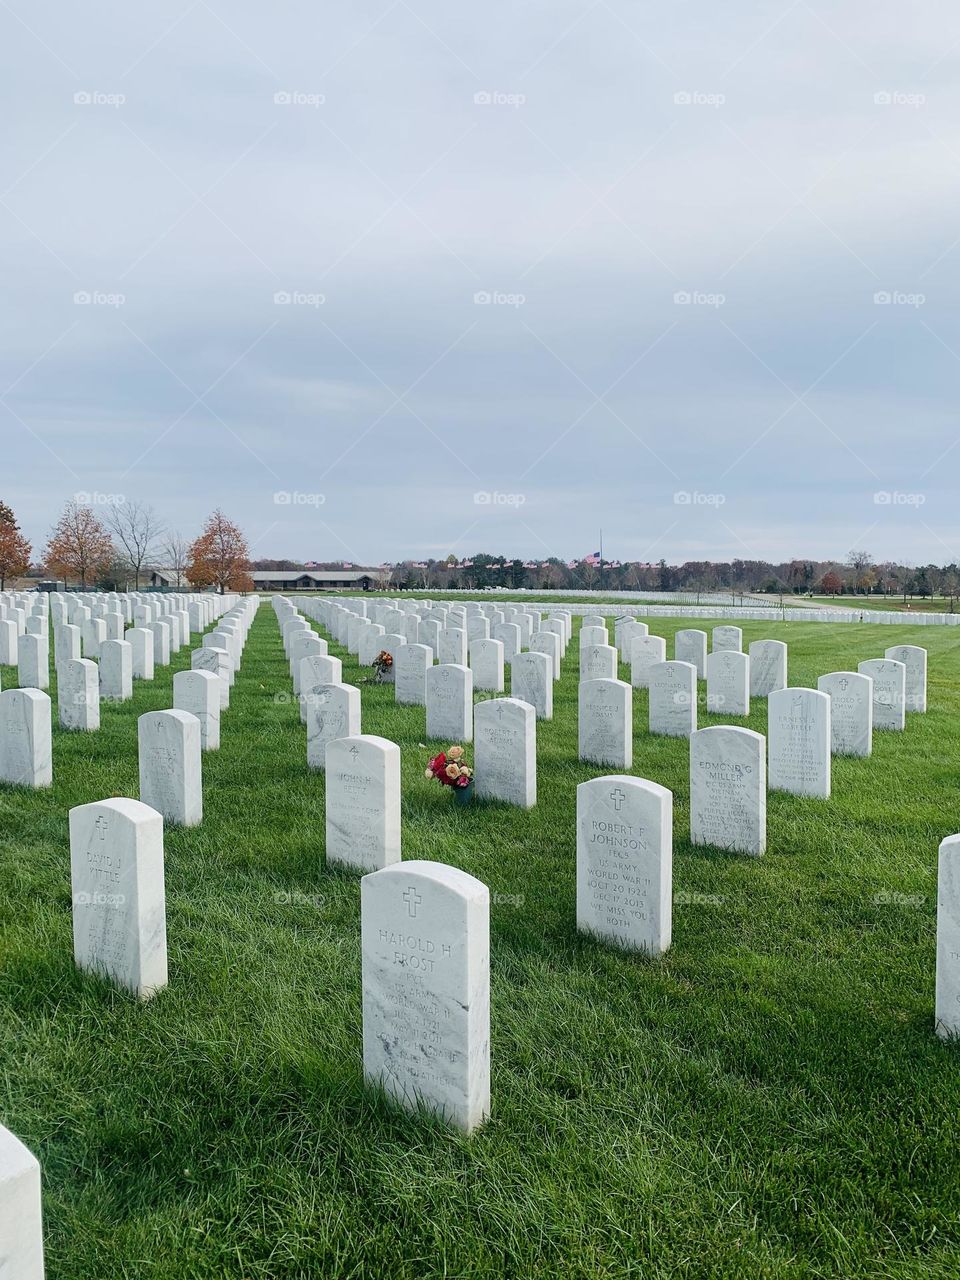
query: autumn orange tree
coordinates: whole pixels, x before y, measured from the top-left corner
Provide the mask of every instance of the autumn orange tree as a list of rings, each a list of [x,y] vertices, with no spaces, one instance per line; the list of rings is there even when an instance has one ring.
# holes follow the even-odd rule
[[[87,582],[99,579],[108,569],[116,554],[109,532],[90,508],[71,500],[66,505],[57,523],[51,532],[45,555],[47,570],[62,579],[79,578],[82,589],[86,588]]]
[[[219,592],[252,590],[254,584],[249,574],[249,551],[245,537],[239,527],[228,519],[218,508],[207,520],[200,535],[190,546],[188,555],[187,576],[194,588],[201,590],[214,585]]]
[[[29,569],[32,547],[21,533],[12,509],[0,500],[0,590],[3,590],[7,579],[13,579],[24,575]]]

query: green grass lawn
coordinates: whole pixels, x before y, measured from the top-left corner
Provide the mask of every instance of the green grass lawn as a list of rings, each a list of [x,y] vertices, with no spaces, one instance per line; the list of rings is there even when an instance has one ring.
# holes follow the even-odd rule
[[[925,644],[930,653],[929,713],[910,716],[905,734],[876,735],[873,759],[835,761],[831,801],[770,795],[768,854],[758,860],[689,845],[687,743],[646,734],[646,694],[635,692],[635,773],[671,787],[676,798],[673,949],[657,962],[614,951],[575,933],[575,784],[604,771],[576,761],[577,636],[556,690],[554,721],[538,725],[539,805],[529,813],[494,805],[455,806],[449,793],[424,779],[424,710],[395,706],[392,685],[363,687],[363,730],[395,740],[402,748],[404,856],[448,861],[485,881],[492,893],[492,1119],[472,1140],[389,1107],[362,1087],[358,875],[324,869],[323,777],[306,772],[306,748],[273,610],[264,602],[251,633],[217,753],[204,757],[204,824],[165,833],[170,987],[145,1005],[74,969],[72,955],[67,809],[112,795],[137,796],[136,715],[170,705],[172,673],[189,665],[188,648],[123,706],[104,705],[98,734],[54,734],[54,788],[37,794],[0,788],[0,1118],[42,1161],[48,1280],[315,1280],[316,1276],[413,1280],[429,1277],[955,1277],[960,1271],[960,1050],[933,1037],[936,859],[939,839],[960,829],[960,637],[953,629],[744,622],[745,641],[768,636],[790,641],[790,684],[815,685],[818,673],[849,667],[899,641]],[[650,631],[669,637],[687,622],[652,618]],[[367,675],[334,643],[350,682]],[[765,704],[755,700],[748,726],[765,732]]]

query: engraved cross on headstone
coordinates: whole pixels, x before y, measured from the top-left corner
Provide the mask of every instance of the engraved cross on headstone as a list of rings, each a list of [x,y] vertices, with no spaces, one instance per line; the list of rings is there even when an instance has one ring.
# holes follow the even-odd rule
[[[105,817],[99,816],[96,821],[95,828],[101,841],[105,840],[105,835],[108,825],[108,823]]]
[[[619,812],[626,797],[622,790],[618,788],[610,793],[610,798],[614,803],[616,811]]]
[[[422,896],[418,894],[414,887],[412,886],[402,894],[403,899],[407,904],[410,917],[415,918],[417,914],[417,908],[422,901]]]

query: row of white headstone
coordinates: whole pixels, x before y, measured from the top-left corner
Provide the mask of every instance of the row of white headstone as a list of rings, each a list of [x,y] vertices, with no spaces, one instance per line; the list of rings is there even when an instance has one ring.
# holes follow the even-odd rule
[[[100,647],[99,661],[71,656],[79,642],[76,625],[54,622],[56,679],[60,728],[88,732],[100,729],[100,699],[122,700],[132,696],[133,658],[138,654],[147,660],[136,672],[148,681],[154,677],[153,648],[154,628],[160,629],[162,662],[170,663],[168,643],[172,621],[178,648],[190,639],[190,619],[181,637],[176,610],[168,597],[158,597],[156,603],[132,606],[133,613],[167,606],[166,618],[126,632],[133,640],[104,640]],[[174,674],[173,688],[174,709],[198,719],[201,750],[216,750],[220,742],[220,709],[229,706],[229,689],[240,663],[240,655],[260,598],[241,600],[231,596],[203,598],[191,603],[192,616],[200,623],[218,616],[219,624],[191,654],[191,670]],[[53,779],[51,699],[37,684],[48,684],[49,658],[45,647],[34,672],[36,683],[25,686],[23,665],[18,673],[20,688],[0,691],[0,781],[31,787],[49,787]],[[148,758],[158,760],[182,754],[176,743],[184,734],[171,728],[154,731],[157,748]],[[39,614],[45,614],[46,597],[40,596]],[[189,753],[189,730],[182,748]],[[19,640],[42,639],[25,633]],[[185,776],[193,773],[192,767],[183,766]]]

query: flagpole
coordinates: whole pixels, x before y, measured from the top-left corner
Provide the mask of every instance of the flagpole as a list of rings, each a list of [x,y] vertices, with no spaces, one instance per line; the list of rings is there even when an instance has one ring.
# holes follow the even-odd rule
[[[602,528],[600,530],[600,567],[599,571],[600,575],[600,590],[603,591],[603,578],[604,564],[603,551]]]

